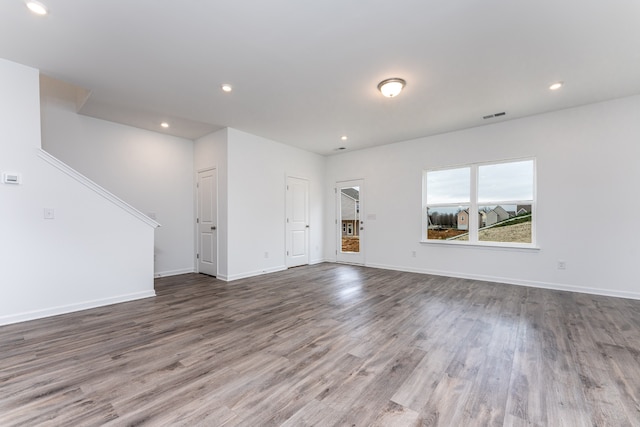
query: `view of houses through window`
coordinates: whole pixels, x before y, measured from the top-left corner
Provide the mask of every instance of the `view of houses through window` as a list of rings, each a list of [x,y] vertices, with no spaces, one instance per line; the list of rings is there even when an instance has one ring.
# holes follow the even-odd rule
[[[534,236],[534,159],[488,164],[477,164],[456,168],[430,171],[426,171],[425,188],[425,223],[427,240],[519,243],[532,244]],[[477,211],[476,215],[469,214]]]

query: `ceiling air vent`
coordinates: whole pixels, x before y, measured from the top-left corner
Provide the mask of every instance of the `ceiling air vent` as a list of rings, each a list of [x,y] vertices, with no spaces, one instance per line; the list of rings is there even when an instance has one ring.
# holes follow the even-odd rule
[[[499,112],[494,114],[483,116],[483,119],[489,119],[506,115],[506,112]]]

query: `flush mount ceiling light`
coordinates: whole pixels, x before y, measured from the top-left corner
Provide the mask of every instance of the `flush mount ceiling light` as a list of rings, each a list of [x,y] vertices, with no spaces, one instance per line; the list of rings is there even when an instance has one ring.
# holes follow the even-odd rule
[[[48,14],[48,8],[43,4],[37,1],[33,0],[29,0],[25,1],[26,6],[28,7],[30,11],[38,15],[44,15]]]
[[[558,82],[551,84],[549,87],[550,90],[556,90],[560,89],[563,85],[565,83],[561,82]]]
[[[221,87],[222,91],[227,93],[232,91],[233,89],[231,85],[229,84],[222,84]]]
[[[342,137],[341,135],[341,140],[344,141],[345,141],[349,138],[345,135],[343,135]]]
[[[163,123],[160,123],[160,126],[163,128],[169,128],[169,123],[165,122],[161,122]]]
[[[400,78],[390,78],[380,82],[377,87],[380,92],[386,97],[394,97],[398,95],[402,91],[406,84],[406,81]]]

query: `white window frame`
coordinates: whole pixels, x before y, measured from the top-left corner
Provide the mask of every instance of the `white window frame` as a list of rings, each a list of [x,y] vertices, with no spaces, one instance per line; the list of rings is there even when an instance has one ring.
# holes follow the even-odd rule
[[[435,168],[423,169],[422,194],[422,226],[421,231],[422,237],[419,243],[447,245],[472,246],[506,248],[538,249],[536,236],[537,210],[537,163],[535,157],[527,157],[486,162],[482,162]],[[427,207],[451,206],[451,203],[427,204],[427,173],[431,172],[463,168],[470,168],[470,203],[460,203],[469,209],[468,231],[469,241],[427,239],[428,224]],[[523,161],[533,161],[533,200],[510,200],[506,201],[500,200],[478,203],[478,191],[479,167],[484,166],[520,162]],[[480,241],[478,237],[478,215],[472,215],[471,212],[478,212],[480,206],[493,205],[505,205],[522,204],[531,205],[532,222],[531,227],[531,243]]]

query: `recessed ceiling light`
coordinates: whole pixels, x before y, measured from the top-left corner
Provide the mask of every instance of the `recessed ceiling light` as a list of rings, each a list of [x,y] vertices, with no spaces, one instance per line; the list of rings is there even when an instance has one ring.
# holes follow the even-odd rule
[[[222,84],[221,87],[222,91],[227,92],[227,93],[232,91],[233,89],[231,85],[229,84]]]
[[[163,122],[159,125],[164,128],[169,128],[169,123],[165,122]]]
[[[343,135],[341,138],[341,140],[345,141],[349,138],[345,135]]]
[[[550,90],[557,90],[563,87],[563,82],[558,82],[551,84],[549,87]]]
[[[398,78],[389,78],[379,83],[377,87],[380,92],[386,97],[394,97],[398,95],[402,91],[406,84],[405,80]]]
[[[37,1],[33,0],[27,0],[25,3],[29,10],[38,15],[44,15],[48,14],[48,8],[43,4]]]

